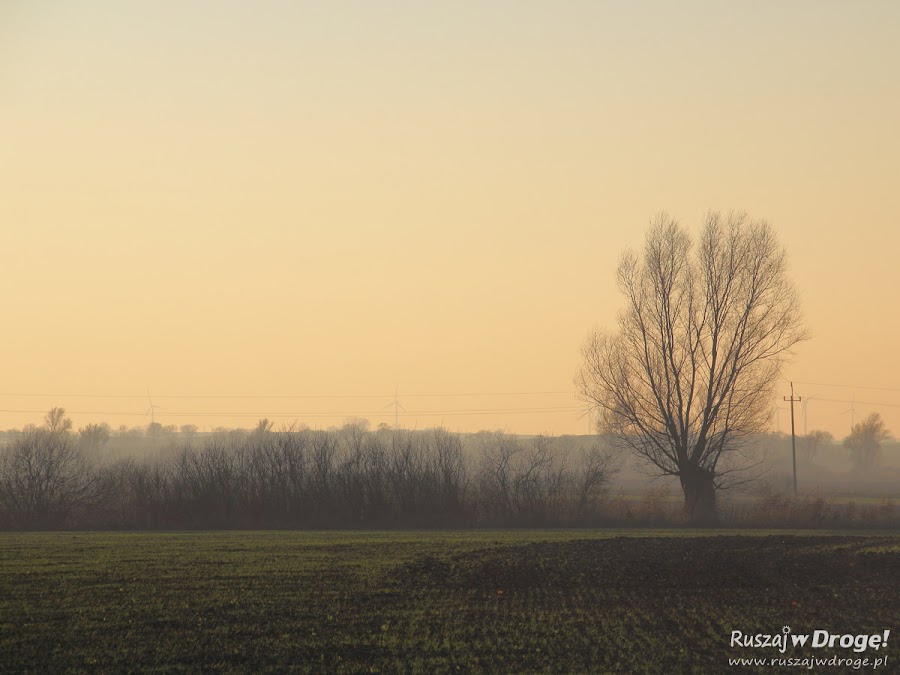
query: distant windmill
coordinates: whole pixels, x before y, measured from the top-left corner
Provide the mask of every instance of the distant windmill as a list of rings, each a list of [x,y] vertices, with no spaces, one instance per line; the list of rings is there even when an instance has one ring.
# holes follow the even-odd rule
[[[155,411],[158,409],[163,410],[163,408],[154,404],[150,395],[149,388],[147,394],[149,406],[146,412],[145,411],[145,416],[149,414],[151,418],[150,428],[153,439],[155,440],[156,436]]]
[[[399,386],[395,390],[395,394],[394,401],[383,408],[386,409],[392,407],[394,408],[395,416],[395,423],[394,427],[395,429],[399,428],[399,411],[402,410],[407,413],[407,409],[399,402],[398,391],[399,393]]]
[[[788,406],[778,406],[774,406],[776,415],[775,414],[776,420],[776,430],[775,428],[776,433],[781,433],[780,424],[781,414],[782,410],[788,410]]]
[[[855,427],[855,392],[851,398],[851,407],[847,410],[843,411],[842,415],[849,413],[851,416],[851,432],[854,425]]]
[[[584,410],[578,417],[578,419],[582,419],[586,417],[588,426],[588,435],[593,435],[595,432],[594,426],[593,411],[593,407],[589,405]]]

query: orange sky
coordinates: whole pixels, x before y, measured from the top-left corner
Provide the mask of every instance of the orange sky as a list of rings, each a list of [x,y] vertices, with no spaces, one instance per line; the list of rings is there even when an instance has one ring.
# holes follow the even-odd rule
[[[42,409],[63,404],[78,424],[104,419],[115,426],[147,424],[148,389],[164,424],[252,426],[257,415],[327,427],[355,414],[393,424],[392,398],[397,387],[407,426],[582,434],[588,427],[571,392],[582,339],[594,325],[612,326],[620,303],[615,286],[615,262],[625,246],[639,246],[649,217],[664,209],[695,225],[708,209],[741,209],[772,222],[789,251],[812,335],[784,376],[802,383],[796,393],[810,397],[807,426],[845,435],[854,399],[857,420],[875,409],[900,434],[900,328],[896,296],[900,288],[900,86],[900,5],[892,2],[690,3],[643,2],[337,3],[116,2],[110,1],[0,4],[0,305],[3,315],[0,337],[0,429],[40,421]]]

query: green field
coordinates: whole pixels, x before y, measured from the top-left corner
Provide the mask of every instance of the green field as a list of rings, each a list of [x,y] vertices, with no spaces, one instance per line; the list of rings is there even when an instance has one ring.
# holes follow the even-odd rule
[[[771,650],[729,647],[730,632],[772,633],[789,624],[794,633],[822,629],[851,634],[893,632],[887,647],[867,654],[897,660],[896,635],[900,617],[900,536],[811,532],[767,532],[575,530],[434,532],[68,533],[0,535],[0,672],[225,670],[239,672],[549,671],[728,672],[728,657],[779,656]],[[838,647],[816,651],[816,655],[859,656]]]

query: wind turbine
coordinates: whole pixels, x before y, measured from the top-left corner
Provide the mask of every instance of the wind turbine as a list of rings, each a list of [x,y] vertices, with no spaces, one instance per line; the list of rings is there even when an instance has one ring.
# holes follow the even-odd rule
[[[581,412],[577,419],[582,419],[586,417],[588,425],[588,435],[593,435],[596,431],[594,428],[593,411],[593,407],[589,405]]]
[[[398,392],[400,391],[398,385],[395,390],[395,394],[394,401],[381,409],[386,409],[393,406],[395,413],[395,423],[394,428],[397,429],[399,425],[399,410],[402,410],[407,413],[407,409],[399,402]]]
[[[155,440],[156,436],[155,414],[155,410],[160,409],[160,410],[165,409],[154,404],[150,395],[149,388],[147,394],[149,406],[146,412],[145,411],[145,416],[149,414],[151,417],[151,421],[150,428],[153,439]]]
[[[774,406],[776,415],[775,414],[776,420],[776,433],[779,434],[781,433],[780,426],[781,410],[788,410],[787,406],[781,406],[777,405]]]
[[[855,422],[855,392],[853,392],[851,400],[851,406],[848,410],[844,410],[842,414],[850,413],[851,417],[851,432]]]

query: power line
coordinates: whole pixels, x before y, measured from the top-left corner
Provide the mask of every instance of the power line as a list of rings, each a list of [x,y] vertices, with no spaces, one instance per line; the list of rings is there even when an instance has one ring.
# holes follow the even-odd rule
[[[139,416],[143,417],[147,413],[138,412],[116,411],[75,411],[65,410],[66,414],[91,415],[110,415],[133,416]],[[35,410],[13,409],[0,409],[0,413],[46,414],[48,410]]]
[[[272,394],[250,395],[194,394],[172,394],[154,395],[154,399],[217,400],[282,400],[305,399],[393,399],[392,394]],[[538,390],[534,391],[462,392],[433,393],[428,392],[404,394],[404,398],[420,398],[433,397],[437,398],[510,396],[565,395],[573,396],[575,392],[571,390]],[[0,393],[0,397],[39,398],[129,399],[146,399],[146,394],[110,394],[60,393]],[[800,381],[795,381],[798,385],[900,392],[900,387],[893,387]],[[783,383],[789,381],[782,378]]]
[[[197,394],[172,394],[154,395],[153,399],[218,400],[291,400],[316,399],[394,399],[392,394],[271,394],[249,395]],[[434,393],[428,392],[404,394],[404,398],[449,398],[514,396],[563,395],[574,396],[575,392],[571,390],[537,390],[533,391],[461,392]],[[71,393],[0,393],[0,397],[35,398],[126,399],[147,399],[147,394],[117,394],[113,393],[99,394]],[[888,387],[815,382],[793,381],[798,385],[900,392],[900,387]]]
[[[197,412],[183,411],[179,412],[175,411],[158,415],[162,418],[173,417],[250,417],[254,418],[273,417],[324,417],[373,416],[388,417],[392,415],[406,417],[449,415],[490,415],[548,413],[568,413],[582,411],[577,407],[536,407],[530,408],[425,410],[417,410],[391,413],[383,411],[307,411],[281,412],[211,411]],[[144,417],[147,412],[111,411],[89,411],[73,410],[65,412],[72,415],[98,415]],[[0,413],[45,414],[46,410],[0,409]]]
[[[394,398],[389,394],[314,394],[292,395],[154,395],[153,399],[182,399],[211,400],[216,399],[239,400],[269,399],[274,400],[305,399],[379,399]],[[573,391],[566,391],[559,390],[555,391],[484,392],[458,393],[430,393],[404,394],[404,398],[447,397],[527,396],[536,395],[574,395]],[[78,394],[56,393],[0,393],[0,397],[39,398],[75,398],[98,399],[147,399],[146,394]]]
[[[881,407],[889,407],[900,408],[900,404],[896,403],[877,402],[869,401],[863,401],[856,399],[838,399],[824,398],[816,396],[815,401],[850,404],[865,405]]]
[[[881,391],[900,392],[900,388],[877,386],[854,385],[830,383],[812,382],[803,382],[794,380],[794,383],[799,385],[812,386],[817,386],[838,388],[876,390]],[[782,380],[783,382],[787,382],[787,380]]]

